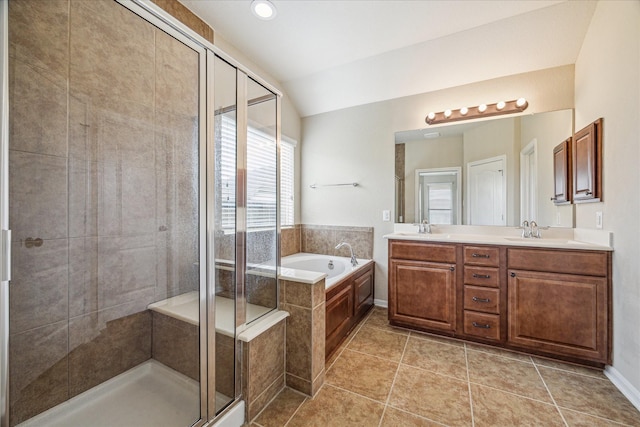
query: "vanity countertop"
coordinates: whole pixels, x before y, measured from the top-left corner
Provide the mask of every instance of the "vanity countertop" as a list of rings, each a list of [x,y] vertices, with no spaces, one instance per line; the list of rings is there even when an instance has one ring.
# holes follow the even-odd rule
[[[384,239],[403,240],[409,240],[425,242],[456,243],[483,244],[528,247],[565,249],[576,250],[596,250],[613,251],[611,233],[603,230],[577,229],[568,229],[564,228],[544,230],[542,238],[525,238],[520,236],[520,230],[515,227],[467,226],[448,226],[432,225],[432,233],[418,233],[417,227],[409,224],[395,224],[393,233],[384,235]]]

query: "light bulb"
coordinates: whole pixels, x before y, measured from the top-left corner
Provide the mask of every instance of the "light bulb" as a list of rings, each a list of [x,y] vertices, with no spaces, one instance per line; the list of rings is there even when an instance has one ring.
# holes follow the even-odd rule
[[[460,109],[460,114],[464,116],[468,113],[468,108],[466,107],[464,107]]]
[[[487,105],[486,104],[482,104],[478,106],[478,111],[482,113],[486,111],[487,107]]]
[[[498,110],[502,110],[506,105],[504,101],[501,101],[497,103],[496,107]]]
[[[521,97],[522,98],[517,99],[516,104],[517,107],[522,107],[527,103],[526,99]]]
[[[431,121],[432,120],[435,118],[435,114],[434,112],[430,112],[428,115],[428,117]]]
[[[448,110],[445,110],[444,115],[447,118],[451,116],[452,112],[449,108]]]

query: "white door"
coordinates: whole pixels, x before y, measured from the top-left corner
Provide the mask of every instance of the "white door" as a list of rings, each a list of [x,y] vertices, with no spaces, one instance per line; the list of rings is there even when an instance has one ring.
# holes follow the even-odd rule
[[[506,164],[506,158],[503,156],[499,157],[468,163],[468,189],[469,211],[469,224],[474,225],[506,225],[506,176],[505,172]]]

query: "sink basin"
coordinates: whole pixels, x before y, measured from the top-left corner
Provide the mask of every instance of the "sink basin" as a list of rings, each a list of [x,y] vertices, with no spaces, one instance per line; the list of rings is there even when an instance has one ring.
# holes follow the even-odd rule
[[[510,237],[505,237],[505,240],[515,242],[536,244],[545,245],[584,245],[585,243],[580,241],[564,239],[557,239],[549,238],[551,239],[537,238]]]
[[[431,239],[436,240],[449,239],[452,235],[438,234],[421,233],[415,232],[399,232],[394,234],[401,236],[405,236],[424,239]]]

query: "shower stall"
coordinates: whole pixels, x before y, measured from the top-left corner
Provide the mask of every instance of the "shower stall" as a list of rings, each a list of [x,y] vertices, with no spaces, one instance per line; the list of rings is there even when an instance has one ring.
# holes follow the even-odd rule
[[[2,394],[0,426],[4,427],[42,425],[143,425],[199,426],[214,422],[242,404],[242,357],[238,334],[277,308],[279,244],[278,199],[280,93],[147,0],[1,0],[2,36],[2,149],[0,153],[0,224],[2,231],[0,314]]]

